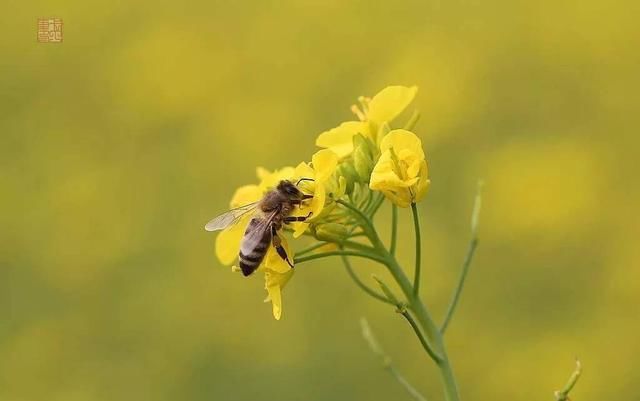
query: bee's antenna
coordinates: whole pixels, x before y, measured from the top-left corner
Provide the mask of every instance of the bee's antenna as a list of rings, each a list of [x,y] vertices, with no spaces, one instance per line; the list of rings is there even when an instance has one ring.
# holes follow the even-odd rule
[[[315,181],[314,179],[310,178],[301,178],[297,181],[296,186],[297,186],[301,183],[299,182],[308,181]]]

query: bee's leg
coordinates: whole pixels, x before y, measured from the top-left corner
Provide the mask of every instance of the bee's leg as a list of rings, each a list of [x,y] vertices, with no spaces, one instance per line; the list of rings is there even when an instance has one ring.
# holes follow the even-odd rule
[[[287,254],[286,251],[282,245],[282,243],[280,238],[277,233],[276,227],[273,225],[271,226],[272,240],[272,244],[276,250],[279,256],[288,263],[291,268],[295,267],[294,266],[289,259]]]
[[[292,222],[303,222],[310,218],[312,214],[312,212],[309,212],[307,216],[288,216],[283,219],[284,224],[288,224]]]
[[[314,195],[310,195],[304,194],[303,195],[302,199],[291,200],[290,203],[294,205],[301,205],[304,200],[312,199]]]

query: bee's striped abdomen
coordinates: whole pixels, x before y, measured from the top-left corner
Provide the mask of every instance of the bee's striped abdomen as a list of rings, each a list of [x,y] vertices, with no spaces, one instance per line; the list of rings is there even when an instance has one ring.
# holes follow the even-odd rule
[[[256,270],[264,258],[266,254],[271,241],[271,234],[270,227],[265,227],[261,218],[253,218],[250,222],[245,232],[241,245],[239,255],[239,264],[244,276],[248,276]],[[255,232],[260,229],[262,233]]]

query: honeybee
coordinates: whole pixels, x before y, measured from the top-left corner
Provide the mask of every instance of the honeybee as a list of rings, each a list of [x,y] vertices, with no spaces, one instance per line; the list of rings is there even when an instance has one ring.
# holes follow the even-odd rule
[[[239,254],[239,264],[244,277],[252,274],[258,267],[263,260],[270,244],[275,248],[279,256],[293,268],[293,265],[289,258],[278,234],[284,224],[306,221],[311,216],[311,212],[305,216],[291,216],[296,206],[300,206],[304,201],[313,197],[304,193],[298,189],[298,184],[303,181],[314,181],[309,178],[302,178],[294,185],[290,180],[281,180],[274,189],[266,193],[261,200],[232,209],[214,218],[206,224],[205,230],[210,231],[222,230],[235,224],[244,216],[250,213],[256,213],[256,216],[251,219],[241,242]]]

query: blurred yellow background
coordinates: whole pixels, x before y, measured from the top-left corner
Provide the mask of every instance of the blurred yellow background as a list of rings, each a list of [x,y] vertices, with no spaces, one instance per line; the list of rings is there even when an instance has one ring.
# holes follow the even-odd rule
[[[372,400],[409,399],[363,343],[357,319],[365,315],[400,371],[432,400],[442,399],[439,377],[408,327],[394,312],[355,288],[337,259],[302,264],[284,293],[284,319],[274,321],[259,276],[246,279],[219,265],[213,253],[215,236],[203,230],[204,222],[225,209],[235,187],[255,180],[255,166],[275,168],[311,158],[316,134],[350,118],[349,107],[359,95],[371,95],[389,84],[419,85],[416,107],[423,112],[418,128],[431,168],[432,190],[421,204],[424,232],[424,295],[436,318],[442,317],[468,241],[468,223],[477,178],[485,179],[480,246],[460,306],[446,337],[463,400],[550,400],[572,372],[575,355],[582,359],[586,371],[573,394],[574,401],[638,399],[640,254],[638,244],[640,190],[635,179],[640,95],[638,1],[419,1],[216,2],[32,1],[9,0],[0,17],[0,400],[138,400]],[[63,44],[36,43],[36,18],[56,15],[64,20]],[[404,211],[400,260],[411,266],[412,238],[409,213]],[[357,264],[365,280],[373,268]],[[386,207],[378,224],[388,228]]]

